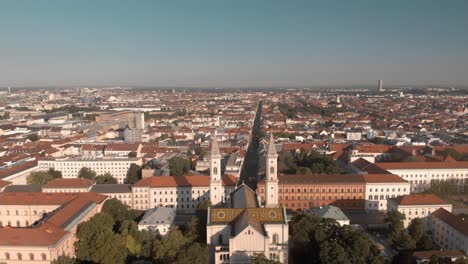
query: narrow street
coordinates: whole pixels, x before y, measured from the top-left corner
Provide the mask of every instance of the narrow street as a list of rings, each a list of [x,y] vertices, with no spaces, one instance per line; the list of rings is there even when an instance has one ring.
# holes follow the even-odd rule
[[[259,142],[261,134],[261,121],[262,103],[260,100],[257,110],[252,130],[252,135],[251,142],[248,148],[240,176],[240,183],[244,182],[247,185],[254,190],[256,189],[259,158],[257,152],[259,146]]]

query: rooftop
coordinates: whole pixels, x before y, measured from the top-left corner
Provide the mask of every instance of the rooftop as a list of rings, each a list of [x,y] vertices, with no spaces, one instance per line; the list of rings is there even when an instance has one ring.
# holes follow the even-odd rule
[[[461,218],[442,208],[440,208],[432,213],[431,215],[438,218],[446,223],[466,236],[468,236],[468,221],[463,218]]]
[[[396,204],[401,205],[444,205],[449,204],[437,196],[433,194],[407,194],[409,195],[404,195],[393,198],[388,198],[391,200],[395,202]]]
[[[198,187],[209,186],[209,176],[199,175],[193,175],[191,176],[154,176],[142,179],[133,185],[133,187]],[[229,175],[222,175],[222,181],[223,185],[228,186],[235,186],[237,181],[236,177]]]
[[[78,178],[67,178],[65,179],[59,178],[51,181],[42,187],[45,188],[88,188],[95,184],[95,182],[91,180]]]

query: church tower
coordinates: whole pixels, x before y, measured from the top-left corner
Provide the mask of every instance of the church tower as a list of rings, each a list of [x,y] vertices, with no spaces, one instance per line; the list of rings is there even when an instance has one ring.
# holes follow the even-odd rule
[[[278,155],[276,151],[273,135],[271,132],[270,139],[268,147],[268,150],[266,158],[266,176],[265,183],[266,181],[265,204],[266,207],[278,207],[278,188],[277,165],[277,161]]]
[[[214,135],[212,143],[210,163],[210,201],[213,206],[217,205],[223,201],[223,193],[221,178],[221,156],[220,152],[216,138],[216,135]]]

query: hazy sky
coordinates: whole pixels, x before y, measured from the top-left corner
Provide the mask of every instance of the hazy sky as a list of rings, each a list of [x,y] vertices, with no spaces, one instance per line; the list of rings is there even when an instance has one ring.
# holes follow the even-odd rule
[[[374,84],[377,79],[383,79],[385,84],[429,84],[468,85],[468,0],[325,0],[321,1],[265,0],[186,0],[145,1],[63,0],[52,1],[36,0],[0,0],[0,86],[83,85],[122,85],[235,87],[262,86],[304,86]]]

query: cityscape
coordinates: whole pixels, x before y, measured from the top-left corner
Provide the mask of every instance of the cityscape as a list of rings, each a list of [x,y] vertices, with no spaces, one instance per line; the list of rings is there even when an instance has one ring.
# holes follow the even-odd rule
[[[122,2],[54,1],[6,1],[0,15],[0,33],[8,38],[0,46],[0,253],[0,264],[158,263],[197,264],[367,264],[413,263],[422,264],[468,263],[468,67],[468,41],[466,3],[459,1],[440,3],[425,1],[380,3],[395,12],[397,6],[400,21],[389,22],[394,15],[382,10],[382,21],[370,23],[379,7],[374,1],[343,2],[322,4],[302,1],[283,3],[272,1],[199,1],[180,1],[188,10],[179,9],[178,4],[155,1]],[[430,21],[415,11],[422,7],[429,15],[450,10],[450,19],[442,15]],[[407,21],[425,20],[434,30],[427,33],[419,22],[402,27]],[[453,36],[458,44],[436,42],[436,38]],[[377,36],[375,44],[359,39],[360,35]],[[398,41],[380,35],[383,28],[394,36]],[[397,44],[406,36],[406,47]],[[326,26],[313,23],[330,20]]]

